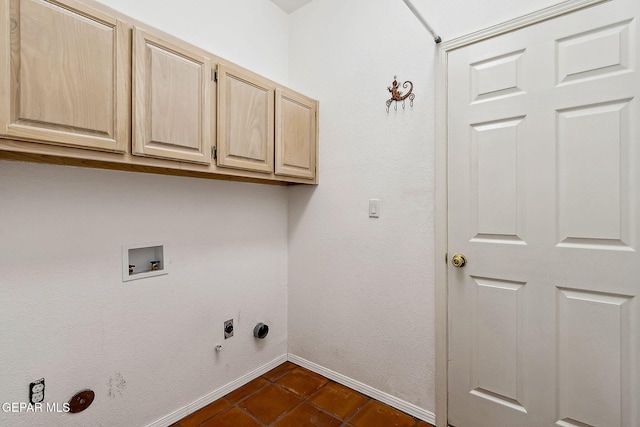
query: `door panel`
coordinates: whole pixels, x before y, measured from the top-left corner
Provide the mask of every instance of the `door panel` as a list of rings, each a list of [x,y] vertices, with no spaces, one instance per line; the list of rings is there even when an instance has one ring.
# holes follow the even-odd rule
[[[558,326],[558,367],[559,371],[558,388],[559,426],[572,426],[585,424],[595,426],[622,426],[622,409],[620,404],[596,405],[597,402],[622,402],[624,372],[632,372],[630,368],[631,355],[630,316],[631,296],[596,293],[582,290],[558,288],[557,294]],[[598,348],[594,348],[594,343],[598,343]],[[608,370],[603,370],[602,366],[607,366]]]
[[[570,83],[592,78],[597,78],[609,74],[631,71],[629,67],[632,56],[631,48],[633,44],[630,38],[630,28],[631,20],[626,20],[622,22],[591,30],[564,38],[556,41],[556,48],[558,55],[558,84]]]
[[[521,156],[522,148],[518,150],[519,133],[521,134],[521,124],[524,117],[515,117],[471,126],[472,133],[470,150],[471,164],[471,191],[477,198],[472,212],[477,229],[473,239],[502,240],[517,243],[525,243],[522,239],[522,215],[524,211],[523,198]]]
[[[471,74],[472,102],[481,102],[516,94],[524,94],[521,86],[523,77],[523,67],[522,55],[525,50],[519,50],[514,52],[501,55],[478,62],[470,65],[471,69]]]
[[[636,69],[638,53],[636,17],[640,17],[640,3],[632,0],[616,0],[472,44],[448,53],[448,253],[463,253],[469,262],[462,268],[449,267],[449,422],[457,427],[640,426],[637,403],[640,398],[640,341],[636,324],[640,319],[640,257],[636,250],[640,229],[637,110],[640,77]]]
[[[521,328],[523,324],[524,283],[490,278],[472,277],[475,290],[475,303],[473,309],[473,330],[475,353],[473,357],[472,382],[475,386],[471,393],[503,404],[524,412],[522,405],[522,365],[519,354],[522,350],[521,335]]]
[[[588,245],[607,245],[627,247],[623,240],[629,241],[629,214],[628,195],[623,190],[623,181],[629,179],[629,170],[621,162],[629,156],[629,122],[630,99],[602,104],[583,106],[557,112],[558,136],[557,140],[558,154],[557,170],[558,182],[559,244]],[[622,212],[626,209],[624,217],[626,224],[622,224]],[[624,188],[630,188],[627,181]],[[624,240],[622,234],[626,235]]]

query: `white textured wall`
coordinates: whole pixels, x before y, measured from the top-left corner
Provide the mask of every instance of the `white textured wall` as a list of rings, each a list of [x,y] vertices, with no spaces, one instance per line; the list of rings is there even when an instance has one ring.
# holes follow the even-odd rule
[[[441,37],[445,41],[475,32],[542,9],[560,3],[565,0],[426,0],[411,0],[427,21]],[[391,0],[395,5],[404,6],[402,0]]]
[[[313,2],[293,14],[291,26],[290,80],[292,85],[320,100],[320,185],[316,188],[298,187],[290,189],[289,213],[289,352],[428,410],[434,410],[433,221],[434,214],[433,59],[435,48],[409,10],[401,1],[377,0],[323,0]],[[416,95],[414,106],[387,113],[385,103],[395,74],[400,81],[412,80]],[[381,218],[374,219],[368,217],[368,199],[381,199]]]
[[[289,16],[269,0],[100,0],[99,1],[135,19],[166,32],[282,84],[287,85],[288,67],[288,56]]]
[[[97,398],[90,409],[78,415],[25,414],[19,415],[0,412],[0,426],[145,426],[286,353],[287,190],[269,186],[0,161],[0,300],[3,304],[0,313],[0,403],[27,401],[29,381],[45,377],[47,402],[65,402],[80,389],[93,388]],[[122,244],[164,241],[170,269],[168,275],[122,283]],[[269,339],[257,346],[251,331],[259,320],[271,325]],[[221,326],[229,317],[236,320],[236,335],[223,343]],[[224,351],[216,355],[214,345],[224,343]]]
[[[0,161],[0,403],[28,401],[28,382],[44,377],[46,383],[45,402],[62,404],[80,389],[91,388],[97,395],[92,407],[80,414],[13,414],[0,411],[0,426],[141,427],[191,403],[287,352],[287,189],[273,186]],[[265,75],[287,83],[288,17],[268,0],[158,2],[112,0],[113,7],[198,44]],[[165,241],[170,264],[170,275],[122,283],[121,245]],[[223,320],[235,318],[236,332],[217,356],[213,347],[222,341]],[[258,320],[270,324],[269,338],[257,343],[251,333]],[[252,32],[250,22],[269,22]]]
[[[435,409],[434,308],[434,96],[434,66],[436,47],[430,34],[423,28],[401,0],[317,0],[291,15],[289,85],[320,99],[320,185],[316,188],[292,187],[289,202],[289,352],[431,411]],[[415,0],[415,5],[445,41],[557,3],[553,0],[489,0],[485,1],[451,0]],[[390,96],[386,89],[396,73],[400,80],[412,80],[416,88],[415,107],[386,114],[383,102]],[[381,218],[372,220],[366,216],[369,198],[381,199]]]

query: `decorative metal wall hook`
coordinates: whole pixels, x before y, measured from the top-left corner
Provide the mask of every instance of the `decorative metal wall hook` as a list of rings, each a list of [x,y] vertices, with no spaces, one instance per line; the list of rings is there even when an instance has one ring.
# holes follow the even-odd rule
[[[413,89],[413,85],[411,81],[405,81],[402,85],[403,88],[410,88],[406,94],[399,90],[400,86],[397,80],[397,76],[394,76],[394,80],[391,86],[388,87],[388,91],[392,94],[391,98],[386,101],[387,113],[389,112],[389,108],[392,102],[395,102],[394,106],[394,110],[397,110],[397,102],[402,100],[402,104],[403,110],[405,107],[405,100],[408,98],[410,101],[410,106],[413,107],[413,101],[415,98],[415,94],[411,92]]]

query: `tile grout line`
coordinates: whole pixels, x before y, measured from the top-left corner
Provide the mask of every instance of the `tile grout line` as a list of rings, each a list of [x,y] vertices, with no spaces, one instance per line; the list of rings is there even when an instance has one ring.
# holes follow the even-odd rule
[[[331,413],[327,409],[320,406],[311,401],[310,399],[317,394],[328,385],[332,383],[337,384],[335,381],[328,379],[327,383],[321,387],[309,396],[306,401],[313,407],[330,416],[335,419],[340,421],[346,425],[348,421],[364,404],[355,409],[353,414],[347,418],[340,417],[336,414]]]
[[[295,366],[283,374],[279,376],[273,381],[271,381],[271,384],[279,388],[300,398],[301,400],[300,402],[289,410],[284,413],[270,424],[270,426],[273,425],[285,417],[292,412],[297,408],[305,403],[305,402],[315,407],[308,399],[317,392],[326,386],[331,380],[327,379],[326,383],[310,395],[306,397],[299,395],[291,390],[276,382],[293,371],[295,369],[300,367],[294,364]],[[343,420],[338,420],[343,422]]]
[[[309,400],[330,384],[339,384],[332,380],[320,374],[314,373],[316,375],[321,377],[327,381],[320,387],[307,396],[302,396],[288,389],[284,386],[274,381],[273,384],[283,389],[284,390],[294,394],[301,398],[302,402],[290,411],[289,412],[305,403],[334,419],[339,421],[346,425],[348,423],[347,419],[340,417],[336,414],[329,412],[327,409],[320,406]],[[304,373],[304,371],[313,372],[306,369],[296,364],[296,367],[289,371],[287,374],[294,369],[299,368],[304,369],[303,374],[313,378],[313,377]],[[354,410],[354,414],[358,411],[364,404]],[[285,374],[277,378],[280,379],[286,375]],[[285,414],[280,418],[282,418],[287,414]]]
[[[300,395],[280,384],[277,381],[281,379],[296,369],[304,369],[303,374],[313,379],[313,377],[305,373],[306,369],[294,364],[294,366],[272,380],[265,378],[270,384],[296,396],[302,400],[299,403],[284,413],[271,423],[269,426],[274,425],[305,403],[334,419],[345,425],[347,424],[347,420],[337,416],[337,414],[330,413],[326,409],[319,406],[310,401],[311,398],[318,393],[329,384],[335,382],[319,374],[316,374],[327,381],[320,387],[307,396]],[[266,385],[241,400],[244,401],[267,386]],[[361,408],[357,408],[354,412],[355,413]]]
[[[250,411],[246,410],[238,405],[242,402],[248,399],[252,396],[258,393],[273,383],[268,379],[261,376],[255,379],[261,378],[266,380],[268,383],[264,385],[243,398],[236,401],[233,405],[256,421],[263,427],[268,427],[272,424],[267,424],[257,417],[252,413]]]
[[[268,384],[250,394],[244,398],[231,404],[231,407],[224,411],[225,412],[232,409],[234,407],[239,409],[240,411],[256,421],[257,422],[263,427],[269,427],[269,425],[264,423],[263,421],[259,419],[255,416],[249,411],[239,406],[239,403],[247,399],[267,386]]]
[[[259,377],[267,381],[267,384],[266,384],[243,398],[237,401],[233,405],[249,416],[254,419],[258,422],[264,427],[269,427],[291,412],[291,411],[304,402],[304,400],[289,410],[284,413],[269,424],[267,424],[260,419],[256,417],[253,413],[239,406],[240,403],[248,399],[254,395],[258,393],[270,385],[278,386],[280,388],[290,393],[290,392],[275,382],[279,379],[283,377],[293,370],[297,365],[293,364],[295,365],[280,375],[279,375],[272,380],[263,376],[267,374],[264,374]]]
[[[348,419],[345,420],[345,422],[350,423],[353,418],[355,418],[356,415],[361,412],[362,408],[363,408],[373,399],[367,396],[364,397],[368,397],[367,398],[363,404],[358,407]]]

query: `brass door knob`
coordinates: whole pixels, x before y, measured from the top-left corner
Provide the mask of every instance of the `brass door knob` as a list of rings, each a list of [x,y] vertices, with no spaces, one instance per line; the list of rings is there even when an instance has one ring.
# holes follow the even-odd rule
[[[452,258],[451,262],[453,266],[459,268],[463,267],[466,263],[466,259],[464,255],[460,254],[455,254]]]

